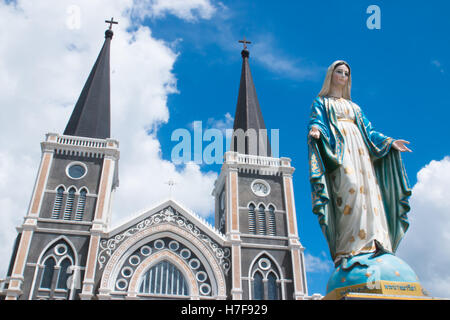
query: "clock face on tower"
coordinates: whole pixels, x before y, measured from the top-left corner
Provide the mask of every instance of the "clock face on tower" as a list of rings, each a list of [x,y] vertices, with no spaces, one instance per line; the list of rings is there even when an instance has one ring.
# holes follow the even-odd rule
[[[266,182],[263,180],[254,180],[251,185],[251,188],[254,194],[258,196],[267,196],[270,192],[270,187],[267,182]]]

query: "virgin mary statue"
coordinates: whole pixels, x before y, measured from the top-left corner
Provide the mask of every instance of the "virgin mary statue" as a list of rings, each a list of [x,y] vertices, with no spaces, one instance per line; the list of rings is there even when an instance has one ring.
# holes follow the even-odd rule
[[[393,139],[375,131],[359,106],[351,100],[351,73],[349,65],[344,61],[339,60],[334,62],[328,69],[322,88],[312,105],[308,137],[310,180],[312,192],[312,210],[318,217],[320,225],[328,243],[331,255],[335,265],[339,265],[343,258],[349,258],[359,254],[373,252],[394,253],[409,225],[407,215],[410,208],[408,201],[411,192],[405,170],[399,153],[411,150],[406,147],[407,141]]]

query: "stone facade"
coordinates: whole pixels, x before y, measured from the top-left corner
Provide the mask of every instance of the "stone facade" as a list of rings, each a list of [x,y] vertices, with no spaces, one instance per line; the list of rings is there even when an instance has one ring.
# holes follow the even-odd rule
[[[109,225],[111,196],[118,184],[117,169],[119,157],[117,141],[63,136],[49,133],[42,145],[43,155],[29,211],[20,227],[5,286],[2,292],[5,299],[212,299],[300,299],[307,298],[303,251],[296,232],[292,233],[289,224],[296,215],[288,210],[287,199],[294,194],[287,194],[285,183],[291,177],[293,169],[288,158],[278,159],[245,155],[229,152],[213,191],[216,201],[216,225],[212,226],[174,199],[167,200],[111,231]],[[151,270],[163,272],[161,263],[166,263],[173,272],[160,280],[165,292],[151,287],[155,283],[142,284]],[[249,205],[265,209],[258,212],[257,228],[249,229]],[[266,194],[255,193],[254,181],[267,184],[270,191]],[[175,274],[186,282],[184,292],[179,291],[180,284],[171,279]],[[82,166],[79,176],[73,176],[69,170],[74,165]],[[263,278],[259,289],[255,284],[255,273]],[[265,222],[265,234],[261,233],[260,223]],[[273,279],[272,288],[267,284]],[[57,193],[61,186],[65,191]]]

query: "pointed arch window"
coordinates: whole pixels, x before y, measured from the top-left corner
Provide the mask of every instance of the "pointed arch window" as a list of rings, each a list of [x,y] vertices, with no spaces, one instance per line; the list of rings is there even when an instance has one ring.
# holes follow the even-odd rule
[[[253,300],[263,300],[264,298],[264,294],[263,275],[258,271],[254,274],[253,279]]]
[[[275,214],[275,210],[273,206],[271,204],[269,207],[269,219],[268,223],[269,235],[274,236],[276,235],[276,229]]]
[[[52,285],[53,276],[56,263],[55,259],[53,257],[49,257],[44,263],[44,269],[42,273],[41,283],[40,284],[40,288],[45,289],[51,289]]]
[[[76,265],[76,253],[75,253],[72,245],[65,239],[59,239],[49,245],[41,255],[41,258],[36,265],[36,272],[32,282],[37,285],[33,285],[34,290],[30,295],[30,299],[73,299],[76,288],[67,280],[72,276],[74,281],[80,281],[79,280],[79,269]],[[75,286],[78,282],[73,282]]]
[[[59,219],[61,213],[62,205],[63,198],[65,189],[62,186],[58,188],[57,191],[55,198],[54,206],[53,207],[51,219]]]
[[[271,300],[279,300],[279,286],[277,282],[277,278],[275,274],[272,272],[270,272],[268,276],[268,283],[267,281],[268,289],[268,299]]]
[[[63,220],[70,220],[72,215],[74,203],[75,195],[75,188],[70,188],[72,189],[69,189],[65,208]]]
[[[257,300],[278,300],[282,299],[282,288],[283,284],[282,277],[274,261],[268,255],[263,255],[255,261],[251,268],[251,273],[249,273],[254,275],[250,279],[251,286],[250,287],[252,291],[250,295],[252,299]]]
[[[255,209],[255,205],[251,204],[249,206],[248,219],[249,227],[248,227],[250,235],[251,234],[256,234],[256,228]]]
[[[261,204],[258,209],[257,219],[258,225],[258,233],[262,235],[266,235],[266,222],[265,213],[265,209],[264,205]]]
[[[140,288],[140,293],[159,295],[184,296],[189,296],[189,291],[187,283],[182,273],[171,263],[167,261],[161,261],[146,272],[142,278]]]
[[[75,218],[76,221],[82,221],[85,209],[86,201],[86,197],[87,193],[86,189],[83,188],[80,192]]]
[[[60,264],[59,274],[58,275],[57,284],[56,288],[59,289],[67,289],[67,281],[70,275],[68,272],[69,271],[68,269],[72,264],[72,262],[68,259],[70,258],[65,258]]]

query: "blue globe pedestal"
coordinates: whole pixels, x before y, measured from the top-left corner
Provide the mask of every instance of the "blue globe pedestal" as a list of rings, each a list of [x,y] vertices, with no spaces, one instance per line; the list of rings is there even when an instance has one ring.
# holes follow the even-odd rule
[[[384,253],[376,256],[372,253],[365,253],[349,258],[336,268],[330,278],[327,285],[327,294],[323,299],[336,300],[344,299],[350,297],[361,297],[365,294],[369,294],[374,299],[385,297],[390,297],[394,299],[411,298],[427,298],[427,294],[423,290],[415,273],[407,263],[394,255],[389,253]]]

